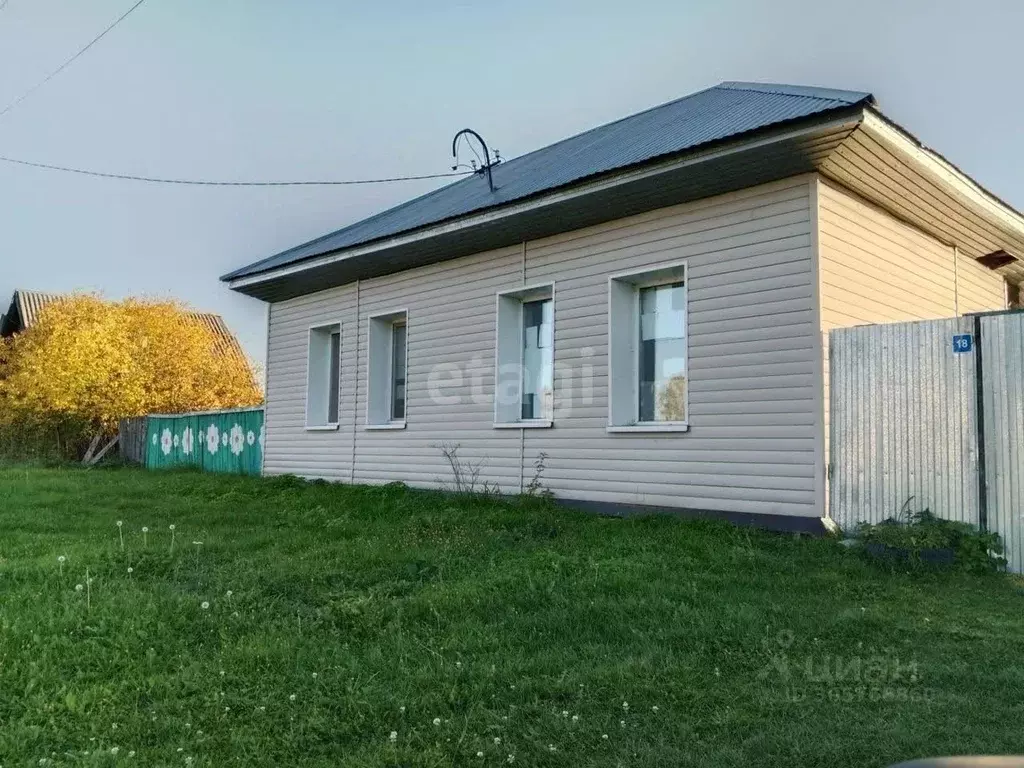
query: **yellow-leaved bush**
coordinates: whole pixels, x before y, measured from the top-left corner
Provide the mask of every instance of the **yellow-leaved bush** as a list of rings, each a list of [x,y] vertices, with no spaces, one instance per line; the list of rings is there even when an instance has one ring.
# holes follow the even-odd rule
[[[119,419],[150,413],[170,413],[249,406],[261,403],[263,397],[249,360],[224,343],[214,331],[178,302],[142,300],[107,301],[92,295],[74,295],[44,306],[30,329],[0,342],[0,426],[11,432],[53,431],[60,442],[62,432],[66,441],[115,430]]]

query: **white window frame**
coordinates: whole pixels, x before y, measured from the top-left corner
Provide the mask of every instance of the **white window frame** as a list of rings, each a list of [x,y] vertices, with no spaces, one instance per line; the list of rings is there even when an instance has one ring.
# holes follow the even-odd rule
[[[341,415],[342,363],[342,349],[343,345],[342,322],[338,321],[309,325],[307,332],[307,369],[304,411],[304,423],[306,431],[338,431]],[[339,336],[338,371],[338,421],[333,422],[329,421],[330,376],[330,337],[336,330]],[[322,365],[323,371],[317,371],[314,375],[314,340],[317,334],[326,335],[326,363]],[[316,397],[313,388],[321,373],[325,374],[319,384],[323,389],[321,395]],[[315,408],[311,410],[311,402],[314,398],[318,401]],[[318,417],[315,411],[323,410],[323,414]],[[322,340],[318,340],[315,344],[322,345]],[[325,350],[321,345],[320,352]]]
[[[410,370],[409,347],[409,309],[403,308],[367,316],[367,345],[366,408],[364,430],[390,430],[405,429],[409,413],[409,374]],[[405,382],[406,394],[404,419],[392,419],[393,397],[394,326],[405,324],[405,357],[406,369]]]
[[[554,328],[556,320],[555,282],[547,282],[497,292],[496,297],[495,332],[495,360],[493,429],[551,428],[553,424],[553,413],[551,419],[521,419],[522,405],[523,304],[531,301],[548,300],[552,301],[552,362],[555,356]],[[515,414],[510,414],[506,409],[510,404],[500,404],[498,394],[502,384],[501,367],[512,363],[520,367],[516,385]],[[552,370],[552,392],[554,388],[554,370]],[[516,327],[510,329],[508,325],[514,322]]]
[[[608,433],[664,432],[685,432],[689,430],[690,408],[689,301],[689,276],[687,259],[611,275],[608,279],[608,421],[606,429]],[[639,422],[639,333],[640,289],[683,282],[686,299],[686,309],[684,313],[684,336],[686,340],[685,368],[686,372],[685,410],[686,420]]]

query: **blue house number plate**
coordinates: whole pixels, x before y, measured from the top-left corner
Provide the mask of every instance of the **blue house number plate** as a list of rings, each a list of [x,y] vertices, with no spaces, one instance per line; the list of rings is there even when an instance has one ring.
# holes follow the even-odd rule
[[[973,336],[969,334],[963,334],[961,335],[953,335],[952,340],[953,352],[957,354],[970,353],[973,348]]]

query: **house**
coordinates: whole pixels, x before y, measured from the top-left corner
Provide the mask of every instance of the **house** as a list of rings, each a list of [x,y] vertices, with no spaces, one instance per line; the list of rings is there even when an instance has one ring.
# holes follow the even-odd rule
[[[9,337],[30,327],[37,321],[41,309],[46,305],[62,299],[62,295],[15,289],[8,311],[0,317],[0,338]],[[194,312],[189,314],[213,333],[218,352],[247,359],[241,345],[225,323],[222,317],[216,314]]]
[[[400,481],[419,487],[453,482],[442,448],[458,447],[458,465],[508,493],[527,487],[540,463],[542,484],[561,499],[612,512],[644,506],[700,512],[782,529],[819,529],[826,510],[828,451],[828,330],[838,327],[1002,309],[1024,278],[1024,217],[882,114],[870,94],[820,88],[728,82],[603,126],[490,168],[494,190],[482,172],[222,277],[231,288],[269,303],[265,470],[360,483]]]

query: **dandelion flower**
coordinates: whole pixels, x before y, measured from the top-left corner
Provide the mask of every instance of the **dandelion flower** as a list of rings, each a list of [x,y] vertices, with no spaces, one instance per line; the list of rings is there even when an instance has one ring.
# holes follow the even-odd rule
[[[127,573],[129,573],[130,574],[134,572],[134,568],[129,566],[127,569]]]
[[[84,588],[83,584],[76,584],[75,589],[76,592],[82,592]]]
[[[441,720],[439,717],[435,717],[432,722],[434,726],[440,726],[441,724]]]
[[[123,521],[119,520],[115,522],[118,528],[122,527],[123,523]]]
[[[176,527],[175,524],[170,524],[169,526],[169,530],[174,531]]]
[[[227,590],[226,595],[226,597],[230,598],[233,594],[233,591],[231,590]]]
[[[296,694],[292,694],[289,696],[289,700],[293,702],[296,700]]]
[[[149,530],[148,526],[143,526],[141,530],[144,533],[148,533],[149,531]]]
[[[64,555],[60,555],[57,559],[59,563],[63,564],[66,560],[66,558]]]
[[[397,740],[398,735],[397,731],[391,731],[389,735],[389,740],[390,742],[395,743]]]
[[[209,609],[210,605],[211,604],[207,601],[203,601],[201,604],[201,609],[205,610]]]

